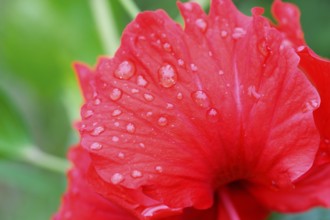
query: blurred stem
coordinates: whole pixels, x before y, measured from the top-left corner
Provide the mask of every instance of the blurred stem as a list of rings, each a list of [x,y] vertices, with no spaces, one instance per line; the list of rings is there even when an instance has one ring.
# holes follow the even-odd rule
[[[21,155],[21,159],[24,161],[42,168],[53,171],[58,173],[65,174],[68,170],[70,168],[70,164],[67,160],[53,156],[43,152],[37,148],[35,147],[26,147],[22,150]]]
[[[101,40],[105,53],[110,56],[113,56],[116,50],[119,45],[119,34],[116,25],[115,18],[113,14],[113,10],[111,6],[111,4],[108,4],[107,0],[89,0],[93,15]]]
[[[129,15],[130,15],[131,19],[134,19],[140,11],[140,10],[137,6],[133,0],[119,0],[119,1]]]

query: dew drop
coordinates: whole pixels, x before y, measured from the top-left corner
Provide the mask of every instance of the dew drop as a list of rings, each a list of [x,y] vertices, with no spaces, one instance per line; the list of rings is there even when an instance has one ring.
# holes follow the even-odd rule
[[[96,127],[91,134],[95,136],[97,136],[106,130],[101,126],[98,127]]]
[[[119,127],[120,125],[120,123],[119,122],[115,122],[114,125],[115,127]]]
[[[220,75],[224,75],[224,71],[223,70],[219,70],[218,74]]]
[[[134,88],[130,90],[132,91],[131,92],[134,94],[135,94],[139,93],[139,90]]]
[[[113,142],[118,142],[119,141],[119,137],[115,136],[113,136],[112,139]]]
[[[150,111],[149,110],[146,114],[147,117],[149,117],[153,115],[154,114]]]
[[[162,118],[161,116],[158,120],[158,125],[162,126],[166,126],[168,123],[168,122],[167,118],[162,116]]]
[[[207,113],[206,118],[207,116],[207,120],[213,123],[218,122],[219,120],[219,115],[218,111],[214,108],[212,108],[208,110]]]
[[[172,51],[172,47],[171,46],[169,43],[164,43],[163,45],[163,49],[168,52],[171,52]]]
[[[155,169],[158,173],[162,173],[163,171],[163,167],[161,166],[156,166]]]
[[[102,144],[98,143],[99,142],[95,142],[91,144],[90,147],[91,150],[100,150],[102,148]]]
[[[191,11],[192,11],[193,7],[192,3],[188,2],[189,3],[184,3],[183,5],[186,10]]]
[[[227,37],[228,33],[227,31],[223,30],[221,32],[221,37],[223,38]]]
[[[198,69],[198,67],[194,64],[190,64],[190,67],[192,71],[197,71]]]
[[[119,78],[120,79],[128,79],[132,77],[134,75],[135,71],[135,65],[131,62],[126,60],[119,64],[119,65],[115,71],[114,72],[115,77]]]
[[[139,75],[137,78],[137,85],[140,86],[144,87],[149,83],[147,81],[143,76]]]
[[[134,170],[131,172],[131,176],[134,178],[139,178],[143,176],[142,172],[138,170]]]
[[[178,95],[176,96],[178,100],[182,100],[183,98],[183,94],[180,92],[176,94]]]
[[[122,111],[118,109],[115,109],[112,113],[113,118],[114,117],[118,116],[122,114]]]
[[[96,99],[94,102],[95,105],[99,105],[101,102],[101,100],[100,99]]]
[[[238,39],[243,37],[246,33],[246,32],[243,28],[239,27],[235,27],[237,28],[234,28],[234,30],[232,34],[232,38],[237,40]]]
[[[184,65],[184,61],[182,59],[178,59],[178,64],[179,66],[183,66]]]
[[[205,108],[209,107],[210,103],[209,97],[207,95],[204,91],[200,90],[193,92],[191,95],[194,102],[199,106],[203,108]]]
[[[166,109],[173,109],[174,107],[174,105],[170,103],[167,103],[166,105]]]
[[[114,173],[116,174],[113,174],[111,178],[111,182],[115,185],[120,183],[124,180],[124,176],[123,175],[119,173]]]
[[[134,133],[136,129],[134,124],[130,123],[128,125],[127,123],[126,130],[130,133]]]
[[[122,95],[122,91],[120,90],[121,89],[115,88],[111,91],[110,95],[110,99],[114,101],[116,101],[120,99]]]
[[[123,152],[119,152],[117,156],[119,157],[117,158],[124,159],[125,158],[125,154]]]
[[[139,145],[141,148],[145,148],[145,144],[143,143],[139,143]]]
[[[150,101],[150,102],[154,100],[154,97],[150,94],[146,93],[144,94],[144,98],[146,101]]]
[[[200,18],[196,20],[195,23],[198,28],[203,32],[205,32],[207,28],[207,24],[205,20],[201,18]]]
[[[317,100],[313,99],[305,103],[305,105],[303,109],[303,112],[307,112],[312,111],[318,108],[319,106],[319,102]]]
[[[261,94],[257,92],[255,86],[251,85],[253,86],[249,86],[248,89],[248,95],[253,97],[257,99],[261,98]]]
[[[302,52],[306,47],[303,45],[299,46],[298,46],[296,50],[298,51],[296,52]]]
[[[161,66],[158,72],[159,81],[162,86],[166,88],[169,88],[175,85],[177,81],[177,75],[176,71],[173,66],[169,64],[164,64],[166,65]]]
[[[87,110],[83,112],[83,117],[86,119],[91,117],[94,113],[92,110]]]

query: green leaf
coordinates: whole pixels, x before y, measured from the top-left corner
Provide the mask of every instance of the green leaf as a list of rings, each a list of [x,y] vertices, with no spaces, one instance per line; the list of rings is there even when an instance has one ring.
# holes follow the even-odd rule
[[[18,112],[17,109],[11,101],[5,92],[0,88],[0,104],[1,102],[0,111],[0,154],[4,156],[14,158],[19,156],[22,149],[31,145],[31,140],[30,140],[27,127],[22,117]]]
[[[330,219],[330,210],[320,208],[316,208],[311,210],[310,211],[299,214],[288,214],[286,215],[274,213],[269,219],[270,220],[326,220]]]

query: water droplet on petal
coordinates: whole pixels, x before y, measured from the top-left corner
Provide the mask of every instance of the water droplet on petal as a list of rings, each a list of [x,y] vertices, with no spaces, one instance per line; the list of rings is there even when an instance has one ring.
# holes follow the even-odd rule
[[[141,148],[145,148],[145,144],[143,143],[139,143],[139,145]]]
[[[91,150],[100,150],[102,148],[102,144],[98,143],[99,142],[95,142],[91,144],[90,147]]]
[[[118,116],[122,114],[122,111],[118,109],[115,109],[112,114],[113,118],[114,117]]]
[[[228,32],[224,30],[222,31],[221,32],[221,37],[223,38],[227,37],[228,33]]]
[[[176,94],[178,95],[176,96],[178,100],[182,100],[183,98],[183,94],[180,92]]]
[[[125,154],[121,152],[119,152],[117,156],[119,157],[117,158],[124,159],[125,158]]]
[[[128,125],[127,123],[126,130],[130,133],[134,133],[136,129],[134,124],[130,123]]]
[[[224,71],[223,70],[219,70],[218,74],[220,75],[224,75]]]
[[[120,125],[120,123],[118,122],[116,122],[114,123],[115,127],[119,127]]]
[[[99,105],[101,102],[101,100],[100,99],[96,99],[94,102],[95,105]]]
[[[146,116],[149,117],[153,115],[154,114],[150,111],[146,113]]]
[[[168,52],[171,52],[172,51],[172,47],[171,46],[169,43],[164,43],[163,45],[163,49]]]
[[[151,94],[145,93],[144,95],[144,99],[147,101],[153,101],[154,99],[154,98]]]
[[[105,129],[101,126],[97,127],[96,127],[91,134],[95,136],[96,136],[102,133],[102,131],[103,133]]]
[[[139,93],[139,90],[134,88],[130,90],[132,91],[131,92],[134,94],[135,94]]]
[[[184,65],[184,61],[182,59],[178,59],[178,64],[179,66],[183,66]]]
[[[243,28],[239,27],[235,27],[237,28],[234,28],[234,30],[232,34],[232,38],[237,40],[238,39],[243,37],[246,33],[246,32]]]
[[[207,24],[205,20],[201,18],[200,18],[196,20],[195,23],[198,28],[201,29],[202,32],[205,32],[207,28]]]
[[[83,112],[82,115],[85,119],[86,119],[92,116],[94,113],[92,110],[87,110]]]
[[[194,64],[190,64],[190,67],[192,71],[197,71],[198,69],[198,67]]]
[[[170,103],[167,103],[166,106],[167,109],[173,109],[174,107],[174,105]]]
[[[177,81],[177,75],[176,71],[173,66],[169,64],[164,64],[166,65],[161,66],[159,70],[158,71],[158,75],[160,83],[163,87],[168,88],[169,88],[175,85]]]
[[[183,5],[186,10],[190,11],[194,8],[193,7],[192,3],[188,2],[189,3],[184,3]]]
[[[119,173],[114,173],[116,174],[113,174],[111,178],[111,182],[115,185],[120,183],[124,180],[124,176],[123,175]]]
[[[128,79],[132,77],[134,75],[135,71],[135,65],[131,62],[126,60],[119,64],[119,65],[115,71],[114,72],[115,77],[119,78],[120,79]]]
[[[313,99],[305,103],[305,105],[303,109],[303,112],[306,112],[313,111],[318,108],[320,104],[318,100]]]
[[[137,85],[140,86],[144,87],[148,84],[147,80],[144,80],[146,79],[142,76],[140,74],[137,78]]]
[[[261,98],[261,94],[257,92],[255,86],[251,85],[253,86],[249,86],[248,89],[248,95],[253,97],[257,99]]]
[[[298,51],[296,52],[302,52],[306,47],[303,45],[299,46],[298,46],[296,50]]]
[[[194,102],[199,106],[203,108],[205,108],[209,107],[210,103],[210,101],[207,95],[204,91],[200,90],[193,92],[191,95]]]
[[[161,166],[156,166],[155,169],[158,173],[162,173],[163,171],[163,167]]]
[[[212,108],[208,110],[207,113],[206,118],[207,116],[208,121],[209,121],[213,123],[218,122],[220,118],[219,115],[218,111],[214,108]]]
[[[138,170],[134,170],[131,172],[131,176],[134,178],[139,178],[143,176],[142,172]]]
[[[168,122],[167,118],[162,116],[162,118],[161,116],[158,120],[158,125],[162,126],[166,126]]]
[[[118,142],[119,141],[119,137],[115,136],[113,136],[112,139],[113,142]]]
[[[119,89],[118,88],[114,88],[111,92],[110,95],[110,99],[113,99],[111,100],[116,101],[120,99],[122,95],[122,91]]]

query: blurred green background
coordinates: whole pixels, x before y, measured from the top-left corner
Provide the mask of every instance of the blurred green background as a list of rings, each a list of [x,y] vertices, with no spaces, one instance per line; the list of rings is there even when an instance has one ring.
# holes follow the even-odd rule
[[[62,164],[65,168],[65,155],[69,147],[78,141],[76,132],[72,129],[74,122],[79,119],[79,108],[82,101],[77,83],[71,66],[73,61],[82,61],[91,65],[95,64],[97,57],[106,53],[102,46],[91,8],[90,0],[0,0],[0,199],[0,220],[42,220],[49,219],[59,206],[61,194],[65,191],[66,182]],[[299,6],[302,12],[302,23],[307,41],[312,48],[322,56],[330,58],[330,0],[291,0]],[[153,0],[136,0],[137,4],[141,10],[152,10],[158,8],[163,8],[174,18],[178,18],[178,11],[176,7],[176,0],[157,1]],[[274,214],[271,219],[299,220],[310,219],[320,220],[330,219],[330,212],[322,209],[316,209],[302,215],[280,215]],[[129,16],[117,0],[109,0],[109,9],[115,17],[116,28],[119,34],[130,20]],[[257,5],[266,7],[268,17],[271,0],[236,0],[237,6],[246,13],[250,13],[250,8]]]

